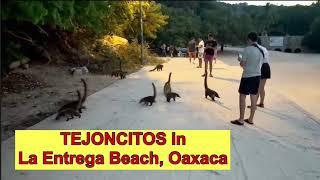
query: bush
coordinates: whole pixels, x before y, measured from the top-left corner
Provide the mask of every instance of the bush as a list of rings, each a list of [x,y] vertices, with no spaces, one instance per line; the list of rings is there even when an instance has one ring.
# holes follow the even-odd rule
[[[101,71],[106,74],[109,74],[111,71],[119,69],[120,61],[122,65],[122,69],[126,71],[131,72],[135,71],[142,67],[141,58],[141,48],[140,44],[134,41],[128,44],[113,46],[101,43],[100,41],[97,41],[92,48],[92,52],[96,55],[96,63],[101,65]],[[162,63],[164,62],[158,58],[154,54],[150,52],[146,44],[143,49],[143,53],[144,59],[146,64],[152,65]]]

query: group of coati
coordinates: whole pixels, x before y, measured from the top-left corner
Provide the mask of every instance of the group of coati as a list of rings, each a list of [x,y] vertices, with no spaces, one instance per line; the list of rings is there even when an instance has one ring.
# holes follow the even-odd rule
[[[180,95],[178,93],[172,92],[171,87],[171,77],[172,73],[170,72],[168,80],[165,84],[164,87],[164,94],[167,100],[167,102],[170,102],[172,98],[175,102],[175,100],[178,96],[180,99]],[[215,98],[220,98],[219,94],[215,91],[209,88],[208,89],[207,80],[207,72],[205,75],[204,82],[205,94],[205,98],[209,97],[208,96],[214,101],[215,101]],[[143,98],[138,102],[141,103],[145,103],[143,104],[148,105],[153,106],[151,105],[155,102],[156,94],[156,89],[154,83],[152,83],[154,94],[153,96],[147,96]],[[163,65],[159,64],[154,69],[150,70],[150,72],[155,70],[160,71],[162,71]]]
[[[83,97],[81,94],[80,90],[76,90],[78,99],[73,101],[71,101],[64,105],[59,109],[57,114],[56,119],[57,120],[64,116],[64,117],[68,118],[65,120],[68,121],[76,116],[80,118],[81,117],[82,109],[85,109],[85,106],[83,105],[86,100],[87,96],[87,84],[85,80],[81,78],[81,83],[82,81],[84,90],[83,92]],[[172,98],[175,101],[176,98],[180,98],[179,94],[175,92],[172,92],[171,85],[171,77],[172,73],[170,71],[168,80],[164,85],[163,92],[166,98],[167,102],[170,102]],[[152,104],[155,103],[156,95],[157,94],[155,85],[152,82],[153,90],[153,95],[144,97],[138,102],[143,104],[146,105],[152,106]],[[220,97],[217,92],[208,88],[207,81],[207,74],[205,74],[204,82],[205,94],[206,99],[209,96],[214,102],[216,98],[220,98]],[[163,65],[158,65],[152,70],[153,72],[156,68],[158,71],[158,69],[162,71]],[[122,73],[121,69],[120,70]],[[121,72],[120,75],[121,77]]]
[[[175,102],[175,100],[178,96],[180,99],[180,95],[176,93],[171,91],[171,76],[172,72],[171,74],[170,72],[168,81],[165,83],[163,91],[165,96],[167,100],[167,102],[170,102],[172,98]],[[153,106],[151,105],[155,102],[156,94],[156,88],[154,84],[155,83],[152,83],[153,89],[153,96],[147,96],[143,98],[138,102],[146,105]],[[163,65],[162,66],[163,68]]]

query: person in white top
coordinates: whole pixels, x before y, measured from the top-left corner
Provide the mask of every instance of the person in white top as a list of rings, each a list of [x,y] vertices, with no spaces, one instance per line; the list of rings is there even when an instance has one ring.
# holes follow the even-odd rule
[[[257,104],[257,106],[262,108],[264,107],[265,91],[266,80],[271,78],[271,72],[269,63],[270,59],[269,58],[269,54],[268,50],[264,47],[258,44],[257,44],[259,48],[263,51],[264,55],[264,57],[262,61],[261,72],[261,76],[258,93],[258,99],[260,96],[260,103]],[[249,106],[248,106],[249,108],[251,107]]]
[[[199,66],[198,64],[197,68],[202,68],[202,62],[204,51],[204,42],[201,38],[197,39],[199,40],[198,47],[198,54]]]
[[[257,45],[257,41],[258,37],[256,33],[252,32],[248,34],[248,45],[243,51],[241,56],[239,54],[238,60],[240,61],[240,65],[243,69],[243,71],[238,92],[239,92],[239,105],[240,115],[238,119],[231,121],[232,124],[241,125],[245,122],[249,124],[253,124],[253,120],[256,109],[257,98],[259,91],[259,87],[261,76],[261,64],[264,58],[264,54],[262,49]],[[250,114],[249,118],[245,119],[246,97],[248,95],[250,95],[251,105],[250,110]]]

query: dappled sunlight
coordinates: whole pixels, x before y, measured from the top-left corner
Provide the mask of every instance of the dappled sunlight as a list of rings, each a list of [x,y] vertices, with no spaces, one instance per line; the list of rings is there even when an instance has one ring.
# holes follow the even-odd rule
[[[122,37],[115,35],[107,35],[103,37],[99,40],[103,43],[102,44],[113,47],[117,47],[121,46],[126,45],[128,44],[128,40]]]

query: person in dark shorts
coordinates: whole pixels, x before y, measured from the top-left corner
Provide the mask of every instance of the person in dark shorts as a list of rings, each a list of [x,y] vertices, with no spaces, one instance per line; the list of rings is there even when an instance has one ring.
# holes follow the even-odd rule
[[[262,108],[264,107],[265,91],[266,80],[271,78],[271,72],[269,62],[269,54],[266,48],[258,44],[256,45],[263,51],[264,55],[264,56],[261,68],[261,77],[259,87],[259,91],[257,99],[261,98],[260,99],[260,103],[257,104],[257,106]],[[251,106],[248,106],[248,108],[251,108]]]
[[[212,62],[214,58],[216,58],[215,56],[217,52],[217,42],[214,40],[212,35],[210,34],[208,34],[208,39],[205,43],[204,55],[205,68],[205,72],[202,76],[204,77],[207,72],[208,64],[209,62],[209,69],[210,73],[209,76],[212,77],[213,77],[212,72]]]
[[[257,98],[259,87],[261,75],[261,64],[263,60],[264,55],[262,50],[257,46],[257,41],[258,37],[256,33],[252,32],[248,34],[248,40],[249,46],[243,50],[242,56],[239,55],[238,60],[240,61],[240,65],[243,69],[242,77],[241,80],[238,92],[239,92],[239,103],[240,115],[239,119],[231,121],[231,124],[242,125],[246,122],[253,125],[253,120],[256,108]],[[251,105],[250,114],[250,118],[244,119],[246,103],[246,96],[250,95]]]
[[[196,55],[196,43],[195,38],[193,38],[189,41],[188,46],[189,61],[191,64],[191,58],[193,58],[193,62],[195,61]]]

